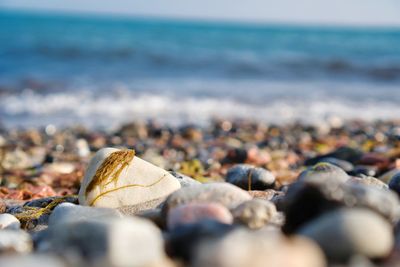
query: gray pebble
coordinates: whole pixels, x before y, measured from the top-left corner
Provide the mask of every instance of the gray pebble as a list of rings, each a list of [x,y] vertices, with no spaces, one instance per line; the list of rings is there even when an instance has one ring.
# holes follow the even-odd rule
[[[246,190],[263,190],[273,188],[275,183],[275,176],[269,171],[263,168],[260,168],[245,164],[241,164],[233,167],[228,170],[226,177],[226,181],[239,187]]]

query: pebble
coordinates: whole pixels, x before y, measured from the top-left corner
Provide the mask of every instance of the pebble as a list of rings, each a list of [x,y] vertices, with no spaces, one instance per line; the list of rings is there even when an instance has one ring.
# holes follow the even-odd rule
[[[168,229],[172,229],[180,225],[185,224],[195,223],[204,220],[214,220],[222,223],[229,224],[233,223],[233,219],[232,215],[227,208],[217,203],[190,203],[175,207],[169,211],[167,219],[167,225]]]
[[[274,204],[271,202],[258,199],[255,199],[244,202],[231,211],[235,220],[235,221],[246,226],[251,229],[258,229],[264,227],[268,223],[275,223],[274,219],[278,218],[278,213]]]
[[[4,229],[0,230],[0,254],[5,253],[15,252],[16,253],[27,253],[31,251],[33,246],[32,241],[32,240],[29,234],[24,231],[20,230]]]
[[[326,263],[323,253],[315,243],[304,238],[298,237],[287,238],[274,231],[250,231],[243,229],[238,229],[231,232],[222,239],[216,242],[209,242],[203,243],[198,250],[197,256],[194,261],[193,267],[213,266],[214,267],[241,267],[245,266],[258,267],[271,266],[294,267],[325,267]]]
[[[374,186],[368,186],[363,184],[345,183],[341,183],[337,181],[330,181],[329,183],[311,184],[298,182],[290,185],[285,197],[278,207],[285,213],[285,223],[282,230],[287,233],[291,233],[295,231],[304,224],[318,217],[324,213],[342,207],[361,207],[370,209],[380,214],[394,224],[398,222],[400,218],[400,206],[399,199],[395,193],[388,190],[381,189]]]
[[[228,224],[224,224],[213,220],[204,220],[197,223],[181,225],[171,230],[166,237],[166,250],[168,255],[172,258],[182,260],[186,263],[192,261],[195,255],[197,249],[203,242],[208,241],[215,241],[222,237],[234,229],[232,225]]]
[[[273,188],[275,183],[275,176],[269,171],[263,168],[260,168],[249,165],[244,164],[240,164],[233,167],[228,170],[226,177],[226,181],[239,187],[246,190],[263,190]]]
[[[117,177],[104,177],[96,178],[105,180],[94,184],[93,188],[87,190],[97,171],[114,171],[109,168],[117,168],[113,166],[106,167],[102,170],[99,170],[103,162],[113,155],[124,151],[112,148],[103,148],[97,152],[90,162],[81,185],[79,193],[79,201],[81,205],[86,205],[99,207],[114,208],[129,205],[134,205],[167,196],[181,187],[177,179],[168,172],[158,167],[135,156],[130,160]],[[118,166],[121,168],[124,158],[120,159],[116,158],[122,162]]]
[[[55,208],[51,214],[49,218],[49,226],[51,226],[60,223],[68,223],[77,221],[94,220],[104,220],[112,218],[121,218],[122,214],[118,210],[114,209],[104,208],[95,208],[84,206],[77,205],[70,203],[62,203]]]
[[[309,168],[301,173],[298,178],[298,181],[315,183],[326,182],[326,180],[332,180],[334,179],[341,182],[346,182],[349,178],[349,177],[345,171],[338,167],[334,165],[329,163],[321,162]]]
[[[14,216],[10,214],[6,213],[2,214],[0,214],[0,230],[2,229],[6,229],[15,230],[20,229],[20,221]]]
[[[237,206],[243,202],[251,199],[251,196],[245,191],[231,184],[227,183],[210,183],[208,184],[203,184],[191,186],[183,188],[175,192],[168,197],[163,206],[163,211],[165,218],[169,210],[179,205],[191,203],[195,202],[199,203],[214,202],[221,204],[229,209],[233,208]]]
[[[316,241],[323,250],[330,261],[335,262],[346,262],[353,256],[359,254],[371,258],[382,258],[387,256],[390,252],[394,243],[394,239],[392,233],[392,226],[385,219],[374,212],[366,209],[341,209],[325,214],[301,228],[298,233]]]
[[[89,265],[93,265],[104,264],[101,266],[123,267],[130,266],[134,267],[151,266],[162,266],[161,262],[165,261],[165,256],[163,248],[163,239],[160,231],[155,225],[148,221],[140,218],[127,217],[120,219],[108,219],[92,221],[78,221],[71,223],[57,224],[47,229],[37,241],[37,249],[41,252],[53,252],[62,255],[78,255]]]

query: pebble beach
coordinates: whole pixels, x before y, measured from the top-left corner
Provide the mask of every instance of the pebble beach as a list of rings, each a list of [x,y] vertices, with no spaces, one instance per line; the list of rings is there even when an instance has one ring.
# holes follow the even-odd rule
[[[213,266],[217,267],[250,266],[320,267],[327,266],[396,266],[400,264],[398,224],[400,220],[399,198],[400,190],[400,121],[337,121],[333,124],[315,126],[298,123],[279,125],[239,120],[214,120],[207,126],[186,125],[173,127],[153,122],[125,124],[113,132],[75,127],[59,128],[53,125],[31,129],[2,129],[0,135],[0,266],[141,266]]]
[[[220,1],[179,1],[175,4],[163,1],[80,1],[78,5],[66,0],[52,1],[0,0],[0,267],[360,267],[398,267],[400,263],[400,29],[383,23],[392,17],[398,21],[395,4],[388,1],[358,4],[343,1],[306,3],[255,1],[231,3]],[[256,19],[258,12],[271,12],[274,20],[241,20],[246,16]],[[155,5],[143,16],[133,12],[136,6]],[[357,16],[369,15],[371,23],[357,24]],[[202,9],[205,17],[191,17],[191,11],[200,14]],[[304,16],[306,23],[297,23],[296,16]],[[238,12],[237,20],[223,20]],[[354,24],[345,24],[344,15]],[[184,16],[174,16],[173,9]],[[119,7],[124,13],[112,12]]]

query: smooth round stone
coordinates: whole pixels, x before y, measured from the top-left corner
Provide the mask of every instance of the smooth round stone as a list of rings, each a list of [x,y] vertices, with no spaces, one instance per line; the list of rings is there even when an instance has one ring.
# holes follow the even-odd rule
[[[233,208],[237,206],[243,202],[251,199],[251,196],[245,191],[231,184],[227,183],[212,183],[208,184],[203,184],[186,187],[178,190],[169,196],[165,202],[163,208],[163,212],[166,216],[169,210],[179,205],[191,203],[204,203],[215,202],[221,204],[229,209]]]
[[[228,170],[226,177],[226,181],[239,187],[246,190],[263,190],[268,189],[273,187],[275,183],[275,176],[269,171],[263,168],[259,168],[249,165],[244,164],[240,164],[233,167]]]
[[[325,267],[326,263],[323,253],[315,243],[304,238],[298,237],[287,238],[274,231],[250,231],[242,229],[238,229],[231,232],[222,239],[216,242],[206,242],[201,245],[197,251],[193,267],[211,266],[216,267],[241,267],[245,266],[258,267],[272,266],[297,267]]]
[[[298,178],[298,181],[304,182],[317,183],[322,183],[327,181],[328,180],[332,180],[334,179],[340,182],[346,182],[349,178],[349,177],[345,171],[338,167],[332,164],[323,162],[317,164],[312,167],[309,168],[301,173]]]
[[[318,162],[322,162],[329,163],[338,167],[344,170],[344,171],[349,172],[353,170],[354,169],[354,165],[351,163],[347,161],[331,157],[327,157],[322,159]]]
[[[20,229],[20,221],[14,216],[10,214],[6,213],[2,214],[0,214],[0,230],[2,229],[6,229],[15,230]]]
[[[359,254],[371,258],[382,258],[387,256],[390,252],[394,244],[393,229],[389,222],[374,212],[366,209],[341,209],[325,214],[301,228],[298,233],[316,241],[323,250],[330,261],[335,262],[346,262],[353,256]]]
[[[7,255],[0,257],[0,266],[8,266],[13,267],[11,266],[22,267],[65,267],[69,266],[60,259],[53,255],[39,254],[31,254],[29,255]]]
[[[118,210],[114,209],[104,208],[95,208],[84,206],[77,205],[70,203],[62,203],[55,208],[49,218],[49,226],[51,226],[60,223],[67,223],[76,221],[93,220],[103,220],[113,218],[121,218],[122,214]]]
[[[198,185],[201,184],[200,182],[190,177],[180,173],[176,172],[170,172],[179,182],[181,186],[182,187],[186,187],[194,185]]]
[[[166,249],[167,253],[171,258],[175,258],[183,261],[187,263],[192,261],[196,253],[197,248],[205,241],[212,241],[214,242],[222,237],[234,229],[234,226],[229,224],[225,224],[218,222],[214,220],[204,220],[197,223],[181,225],[171,230],[166,237]]]
[[[170,230],[180,225],[194,223],[198,222],[202,220],[214,220],[222,223],[229,224],[233,223],[233,219],[232,215],[227,208],[217,203],[191,203],[187,204],[184,204],[170,210],[168,214],[167,222],[167,226]]]
[[[232,211],[235,221],[241,224],[245,225],[251,229],[257,229],[261,228],[270,222],[274,223],[274,217],[276,218],[278,215],[275,205],[271,202],[263,200],[257,199],[252,199],[254,200],[247,201],[241,204],[234,209]]]
[[[362,176],[364,177],[352,177],[346,182],[349,183],[358,184],[362,184],[367,186],[371,186],[375,187],[379,189],[388,190],[389,188],[389,186],[383,182],[378,179],[374,177],[366,176]]]
[[[318,217],[322,214],[341,207],[360,207],[370,209],[380,214],[394,224],[398,222],[400,218],[400,205],[398,196],[390,190],[381,189],[374,186],[368,186],[363,184],[345,183],[341,183],[337,181],[332,181],[328,183],[313,184],[297,182],[291,185],[283,200],[279,203],[279,207],[285,214],[285,223],[282,230],[287,233],[293,233],[300,227],[306,223]]]
[[[43,252],[54,252],[63,255],[75,255],[81,257],[89,266],[111,266],[116,267],[139,266],[156,266],[165,259],[163,239],[160,230],[152,223],[144,219],[131,217],[127,217],[120,219],[111,219],[91,221],[80,221],[71,223],[57,224],[47,229],[36,242],[38,251]]]
[[[90,162],[81,185],[79,193],[79,204],[99,207],[114,208],[125,206],[138,204],[167,196],[181,187],[179,181],[172,175],[168,172],[154,165],[135,156],[127,164],[122,170],[117,178],[112,181],[112,177],[103,177],[106,181],[100,181],[91,190],[87,192],[87,188],[98,170],[101,166],[103,162],[116,153],[123,151],[112,148],[103,148],[97,152]],[[126,163],[122,157],[120,164],[115,167],[105,167],[103,171],[113,171],[108,168],[120,168]]]
[[[32,241],[32,240],[29,234],[21,230],[20,230],[1,229],[3,230],[0,230],[0,254],[3,253],[15,252],[18,253],[27,253],[31,251],[33,246]]]
[[[389,184],[389,188],[395,192],[400,196],[400,173],[399,173],[395,175],[390,179],[388,186]]]

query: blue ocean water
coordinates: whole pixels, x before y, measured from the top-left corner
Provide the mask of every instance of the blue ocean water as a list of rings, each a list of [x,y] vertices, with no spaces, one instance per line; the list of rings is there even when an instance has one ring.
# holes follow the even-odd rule
[[[198,123],[206,121],[213,117],[246,118],[277,122],[286,122],[291,120],[326,121],[333,117],[371,119],[397,118],[400,113],[400,29],[267,25],[260,25],[181,21],[78,15],[43,14],[0,10],[0,120],[4,125],[17,126],[43,125],[48,123],[63,124],[80,123],[90,126],[111,126],[135,119],[153,119],[173,123],[189,122]]]

